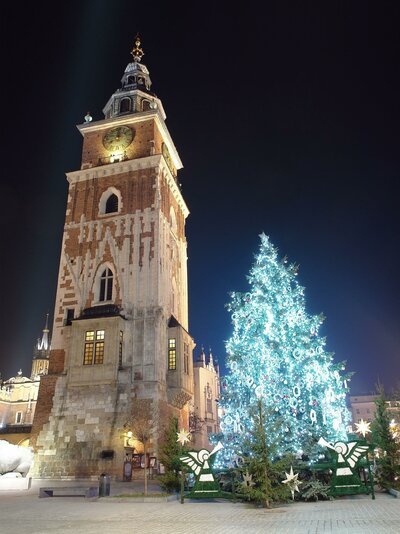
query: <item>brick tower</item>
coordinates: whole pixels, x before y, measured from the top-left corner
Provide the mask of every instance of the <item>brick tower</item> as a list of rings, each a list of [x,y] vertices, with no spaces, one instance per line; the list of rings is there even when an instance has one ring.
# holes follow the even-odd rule
[[[93,121],[89,113],[78,128],[83,137],[81,169],[67,174],[69,187],[54,314],[53,334],[48,375],[42,378],[33,431],[33,441],[36,445],[35,475],[46,477],[97,476],[104,471],[116,477],[122,476],[123,463],[127,453],[125,425],[131,414],[136,399],[149,399],[152,413],[159,422],[161,415],[175,410],[184,425],[188,416],[187,402],[193,395],[192,339],[188,332],[187,263],[185,220],[189,213],[177,181],[177,171],[183,166],[165,123],[166,116],[161,102],[151,90],[149,71],[142,62],[143,51],[138,36],[132,51],[133,60],[126,68],[121,81],[122,85],[109,99],[103,110],[105,120]],[[150,446],[152,455],[157,456],[157,430]]]

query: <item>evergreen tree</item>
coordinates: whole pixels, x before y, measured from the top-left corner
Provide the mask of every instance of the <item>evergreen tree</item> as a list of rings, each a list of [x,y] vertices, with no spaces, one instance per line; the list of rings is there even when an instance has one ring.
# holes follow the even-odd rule
[[[181,469],[181,464],[180,457],[184,450],[183,448],[177,440],[178,426],[178,418],[172,415],[169,420],[169,424],[164,433],[164,437],[161,446],[159,459],[165,469],[165,473],[160,478],[161,487],[169,492],[178,491],[180,486],[180,481],[179,472]]]
[[[239,468],[243,481],[239,481],[237,488],[237,493],[245,496],[249,500],[257,502],[268,508],[273,500],[281,500],[288,497],[288,488],[282,484],[282,478],[284,478],[284,473],[293,462],[293,457],[288,455],[277,461],[271,461],[275,454],[276,444],[268,444],[266,437],[272,432],[270,415],[267,410],[262,399],[258,399],[258,403],[249,410],[249,415],[252,422],[252,428],[249,432],[249,437],[243,444],[243,455],[240,459]]]
[[[391,429],[390,418],[387,408],[384,390],[382,386],[378,386],[378,396],[375,401],[376,407],[375,418],[371,425],[372,435],[372,441],[380,451],[378,463],[378,468],[376,477],[378,482],[381,487],[387,489],[400,487],[400,454],[399,445]]]
[[[225,448],[220,457],[224,455],[224,463],[231,463],[235,456],[242,454],[244,440],[249,439],[252,428],[249,407],[256,405],[261,398],[271,413],[271,423],[281,422],[273,434],[266,435],[268,445],[279,443],[277,455],[281,456],[287,452],[297,453],[309,452],[321,436],[328,440],[345,439],[349,415],[345,402],[348,376],[342,376],[340,371],[344,369],[344,363],[334,364],[332,354],[325,351],[325,339],[319,336],[319,329],[323,321],[323,316],[309,316],[305,309],[304,288],[296,281],[297,265],[288,264],[286,258],[279,260],[277,250],[270,242],[267,236],[262,233],[260,250],[256,257],[248,279],[251,289],[246,293],[233,293],[228,308],[232,313],[233,335],[227,343],[227,363],[230,373],[222,382],[220,405],[222,409],[221,427],[222,433],[218,438],[222,440]]]

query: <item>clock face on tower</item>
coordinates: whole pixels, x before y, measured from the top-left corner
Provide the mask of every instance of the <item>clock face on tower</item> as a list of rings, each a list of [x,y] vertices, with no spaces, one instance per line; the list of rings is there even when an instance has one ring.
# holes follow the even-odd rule
[[[134,138],[135,133],[133,129],[126,126],[121,126],[110,129],[106,132],[103,138],[103,146],[109,151],[123,150],[129,146],[132,142]]]

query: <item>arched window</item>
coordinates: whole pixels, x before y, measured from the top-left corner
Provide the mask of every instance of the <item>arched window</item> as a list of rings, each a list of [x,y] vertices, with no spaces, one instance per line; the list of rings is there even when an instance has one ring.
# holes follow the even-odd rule
[[[131,99],[129,98],[123,98],[120,103],[120,113],[129,112],[131,109]]]
[[[147,100],[143,100],[142,105],[142,110],[145,111],[152,109],[150,107],[150,102]]]
[[[135,77],[133,76],[128,76],[127,80],[127,84],[130,85],[135,83]]]
[[[110,214],[117,214],[121,212],[123,207],[123,202],[121,192],[117,188],[113,187],[109,187],[101,194],[99,202],[99,216],[107,216]]]
[[[113,274],[110,268],[106,268],[103,272],[100,279],[100,285],[99,300],[100,302],[104,301],[108,301],[112,300],[113,280]]]
[[[116,194],[111,194],[108,198],[106,202],[105,208],[105,212],[106,214],[110,213],[114,213],[118,212],[118,198]]]

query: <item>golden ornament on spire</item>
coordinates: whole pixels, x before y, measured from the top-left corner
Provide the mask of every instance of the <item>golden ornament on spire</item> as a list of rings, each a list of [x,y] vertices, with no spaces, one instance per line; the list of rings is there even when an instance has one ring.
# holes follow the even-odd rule
[[[144,54],[143,50],[140,45],[141,45],[141,41],[138,33],[135,38],[135,45],[131,52],[131,54],[133,57],[134,61],[140,62]]]

